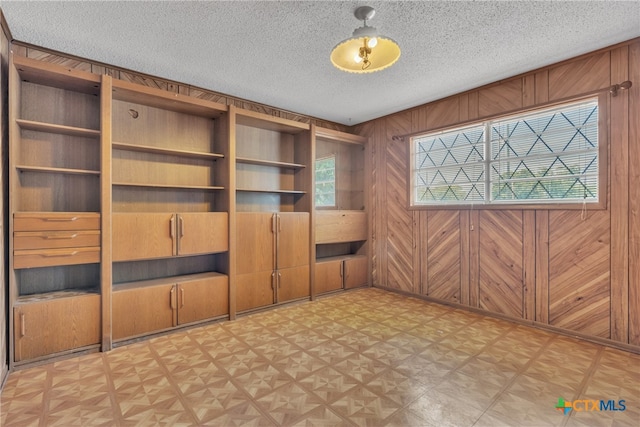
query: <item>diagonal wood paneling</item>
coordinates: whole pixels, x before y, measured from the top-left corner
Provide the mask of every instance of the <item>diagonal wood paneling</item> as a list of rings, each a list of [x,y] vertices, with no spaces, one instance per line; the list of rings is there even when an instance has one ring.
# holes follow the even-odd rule
[[[629,289],[629,343],[640,347],[640,185],[637,184],[640,180],[640,135],[640,120],[629,120],[629,173],[627,186],[629,191]],[[631,81],[636,82],[629,90],[629,118],[640,118],[640,39],[629,47],[629,76]]]
[[[459,116],[460,104],[457,97],[452,97],[441,101],[430,104],[427,107],[427,129],[433,129],[453,124],[459,122]]]
[[[610,53],[608,51],[598,54],[591,55],[585,58],[560,65],[549,70],[548,79],[548,88],[549,100],[560,99],[584,93],[593,90],[604,88],[610,85]]]
[[[427,242],[427,254],[426,259],[428,267],[427,283],[423,285],[423,291],[431,297],[456,303],[460,303],[461,283],[460,278],[461,266],[460,211],[428,211],[427,216],[428,225]]]
[[[587,219],[582,220],[580,211],[549,211],[549,321],[551,325],[603,338],[610,338],[610,273],[609,269],[610,255],[610,215],[608,211],[594,211],[588,213]]]
[[[386,161],[386,187],[384,203],[386,209],[387,231],[386,235],[387,269],[386,286],[393,288],[411,292],[415,292],[414,274],[414,221],[412,211],[407,210],[408,203],[407,196],[407,155],[408,143],[403,141],[393,141],[391,136],[411,132],[411,111],[392,116],[386,120],[386,149],[385,153]]]
[[[522,79],[519,78],[501,83],[501,84],[479,90],[479,114],[481,117],[499,114],[507,111],[511,111],[522,107]]]
[[[523,219],[522,211],[480,211],[480,307],[493,312],[519,318],[523,316]]]

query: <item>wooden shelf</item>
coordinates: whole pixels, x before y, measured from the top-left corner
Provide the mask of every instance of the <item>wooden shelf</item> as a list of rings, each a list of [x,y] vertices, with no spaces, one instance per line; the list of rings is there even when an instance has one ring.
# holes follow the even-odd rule
[[[241,192],[265,193],[284,194],[306,194],[306,191],[288,190],[280,190],[258,189],[245,189],[237,188],[236,191]]]
[[[113,182],[113,186],[134,187],[157,188],[174,189],[197,190],[215,191],[224,190],[224,187],[220,186],[206,186],[184,185],[158,184],[134,183],[117,182]]]
[[[100,75],[55,64],[41,61],[16,55],[12,55],[12,60],[21,80],[26,82],[89,94],[96,95],[100,94],[101,75]]]
[[[14,304],[15,305],[19,305],[52,300],[57,299],[73,297],[84,295],[95,294],[99,293],[98,288],[94,289],[73,289],[28,295],[18,297]]]
[[[113,82],[113,99],[142,105],[146,105],[151,107],[204,117],[215,119],[220,117],[229,110],[226,105],[210,101],[150,87],[142,86],[135,83],[114,79]]]
[[[49,173],[61,174],[74,175],[90,175],[99,176],[101,171],[78,169],[46,167],[32,166],[16,165],[16,169],[21,172]]]
[[[215,160],[220,158],[224,158],[224,154],[215,153],[195,152],[197,151],[180,150],[156,147],[118,142],[113,142],[112,145],[113,149],[151,153],[191,158],[206,159]]]
[[[114,292],[140,288],[158,285],[176,283],[180,282],[182,283],[209,278],[222,277],[226,277],[226,274],[215,272],[204,272],[206,273],[201,273],[164,277],[160,278],[136,281],[121,283],[114,283],[113,288]]]
[[[289,169],[302,169],[306,167],[306,165],[302,164],[284,162],[274,161],[259,159],[239,157],[236,157],[236,162],[239,163],[275,167]]]
[[[98,130],[82,128],[48,123],[28,120],[20,119],[16,119],[16,123],[22,128],[20,129],[53,133],[72,136],[94,137],[96,138],[100,136],[101,132]]]

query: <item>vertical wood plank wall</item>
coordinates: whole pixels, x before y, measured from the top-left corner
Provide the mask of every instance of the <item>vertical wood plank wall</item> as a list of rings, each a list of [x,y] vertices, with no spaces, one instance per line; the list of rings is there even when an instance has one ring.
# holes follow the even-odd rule
[[[5,25],[4,17],[0,11],[0,160],[0,178],[2,197],[0,197],[0,238],[0,389],[8,373],[8,321],[6,309],[8,296],[8,280],[5,255],[7,244],[5,233],[8,223],[8,219],[5,214],[8,189],[8,173],[4,166],[8,164],[8,74],[9,52],[9,32]]]
[[[511,318],[535,322],[589,337],[609,340],[625,345],[640,346],[640,174],[637,166],[640,162],[640,38],[522,75],[356,126],[355,132],[371,138],[373,230],[373,285],[471,307]],[[609,120],[607,132],[609,141],[607,209],[588,211],[584,220],[579,210],[483,210],[479,208],[460,210],[408,210],[407,192],[409,141],[392,140],[393,136],[448,126],[470,120],[498,115],[606,88],[631,79],[634,87],[613,97],[608,95],[604,113]]]

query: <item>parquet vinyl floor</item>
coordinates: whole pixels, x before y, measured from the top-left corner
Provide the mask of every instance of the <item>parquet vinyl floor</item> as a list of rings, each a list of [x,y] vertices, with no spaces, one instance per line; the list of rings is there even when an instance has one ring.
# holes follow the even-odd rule
[[[96,353],[12,372],[0,396],[0,426],[400,426],[404,427],[457,426],[640,426],[640,355],[634,354],[470,312],[372,288],[366,288],[250,315],[235,320],[180,331],[121,347],[105,353]],[[586,400],[601,401],[625,401],[625,411],[593,411]],[[575,405],[567,414],[555,408],[560,398]]]

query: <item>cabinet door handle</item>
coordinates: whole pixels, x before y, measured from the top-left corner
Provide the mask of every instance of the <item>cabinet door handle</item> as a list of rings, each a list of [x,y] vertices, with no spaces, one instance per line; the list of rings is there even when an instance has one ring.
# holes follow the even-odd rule
[[[276,234],[276,215],[278,215],[274,213],[272,216],[271,225],[272,226],[271,229],[272,233]]]
[[[281,274],[279,271],[277,274],[278,279],[277,282],[277,286],[279,290],[281,286]]]
[[[185,291],[183,287],[181,285],[180,289],[181,295],[180,308],[183,308],[185,303]]]
[[[275,283],[276,279],[276,272],[274,271],[271,276],[271,286],[273,291],[273,302],[274,304],[277,303],[277,287]]]
[[[173,239],[175,236],[175,224],[174,217],[173,214],[170,220],[170,237]]]
[[[282,231],[281,226],[281,217],[278,213],[277,215],[277,222],[278,232],[281,232]]]
[[[72,233],[74,234],[62,235],[48,235],[44,236],[44,239],[49,240],[54,240],[73,239],[75,238],[79,235],[76,233]]]
[[[177,309],[176,308],[175,296],[176,297],[175,291],[175,287],[174,285],[171,289],[170,294],[170,308],[173,310]]]
[[[71,251],[73,252],[61,253],[47,253],[39,254],[43,257],[69,257],[74,256],[78,254],[78,251]]]
[[[179,215],[178,214],[178,218],[180,230],[180,237],[183,237],[184,235],[184,219]]]
[[[340,266],[340,277],[344,277],[344,262],[341,261]]]
[[[72,217],[51,218],[44,218],[45,221],[50,222],[72,222],[77,220],[79,218],[76,216],[74,216]]]
[[[23,337],[26,335],[26,330],[25,315],[24,313],[20,313],[20,336]]]

